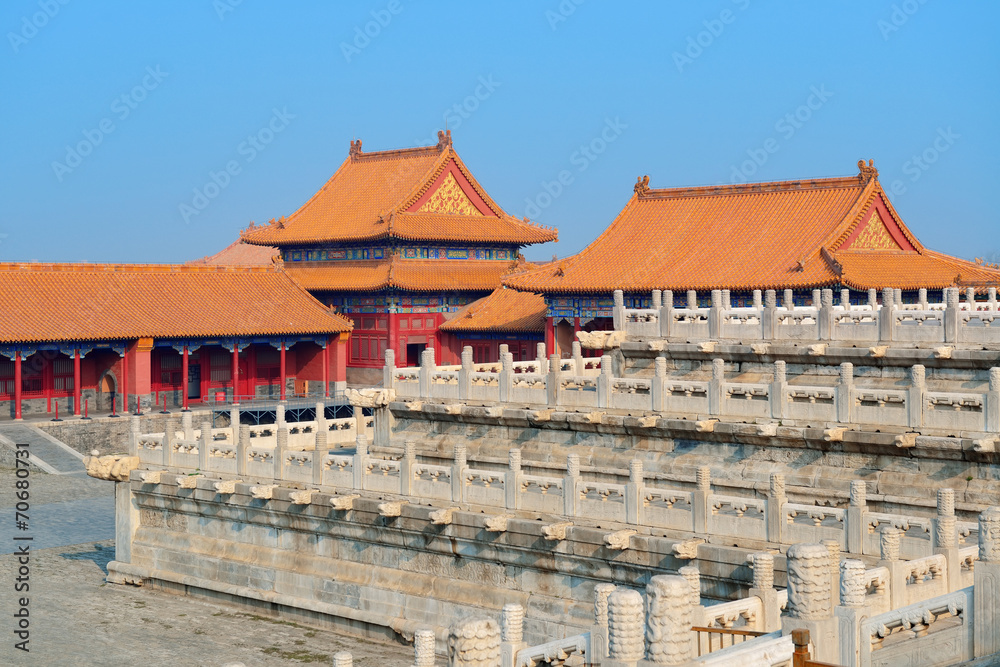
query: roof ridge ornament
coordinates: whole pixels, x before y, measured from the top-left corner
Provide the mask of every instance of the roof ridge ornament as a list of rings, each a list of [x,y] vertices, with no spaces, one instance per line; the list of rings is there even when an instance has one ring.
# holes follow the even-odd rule
[[[356,141],[351,139],[350,145],[349,156],[352,158],[359,157],[362,153],[362,140],[358,139]]]
[[[650,190],[649,185],[649,174],[641,177],[637,177],[637,182],[634,187],[634,192],[639,196],[643,196],[648,194]]]
[[[861,183],[865,183],[873,178],[877,179],[878,175],[878,171],[874,166],[874,160],[870,158],[866,166],[864,159],[858,161],[859,175],[859,179]]]
[[[436,147],[439,151],[443,151],[452,146],[451,129],[446,130],[439,130],[437,134],[438,138],[438,143]]]

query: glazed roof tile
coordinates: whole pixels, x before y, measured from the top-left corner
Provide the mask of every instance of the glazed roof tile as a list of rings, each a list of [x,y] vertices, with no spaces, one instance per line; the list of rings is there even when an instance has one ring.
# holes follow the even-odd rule
[[[951,286],[956,279],[1000,282],[1000,273],[925,249],[904,225],[879,184],[874,166],[862,163],[857,177],[692,188],[648,189],[648,180],[637,183],[635,194],[611,225],[592,243],[576,255],[532,271],[506,277],[504,284],[518,289],[551,294],[629,292],[645,292],[655,289],[724,289],[741,290],[810,287],[844,284],[860,289],[890,287],[904,284],[932,288]]]
[[[279,255],[278,249],[271,246],[263,246],[247,244],[238,239],[228,246],[215,254],[187,262],[188,265],[239,266],[269,266],[274,263]]]
[[[547,311],[544,299],[541,295],[504,288],[500,288],[483,298],[473,302],[458,310],[452,318],[439,327],[442,331],[499,331],[522,332],[540,332],[544,330]]]
[[[243,233],[242,240],[252,244],[281,246],[341,242],[363,242],[392,237],[413,240],[486,242],[522,245],[551,241],[557,238],[557,231],[508,216],[488,195],[468,170],[451,145],[450,134],[439,133],[440,142],[437,146],[367,153],[361,152],[360,141],[352,143],[350,155],[326,184],[292,215],[264,226],[253,225]],[[434,191],[446,184],[453,188],[459,183],[461,206],[454,210],[471,211],[475,214],[428,212],[424,204]],[[432,206],[429,210],[440,211],[441,206]],[[483,217],[492,218],[484,225]]]
[[[438,291],[445,290],[490,291],[498,287],[503,276],[511,272],[512,262],[488,260],[458,260],[404,259],[396,255],[386,260],[369,260],[285,263],[286,271],[309,291],[373,291],[390,288],[412,291]]]
[[[278,267],[252,268],[170,265],[62,264],[2,263],[0,267],[0,342],[18,342],[132,339],[143,337],[164,338],[208,338],[232,336],[333,333],[351,331],[352,324],[345,318],[331,312]]]

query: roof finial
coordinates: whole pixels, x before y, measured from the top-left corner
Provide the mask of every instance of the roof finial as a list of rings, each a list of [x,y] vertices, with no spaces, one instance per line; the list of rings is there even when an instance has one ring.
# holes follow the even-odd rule
[[[359,156],[362,152],[362,142],[359,138],[358,140],[351,140],[350,145],[349,157],[355,157]]]
[[[634,190],[637,195],[642,196],[648,194],[649,190],[649,176],[645,174],[645,176],[637,178],[637,182],[634,187]]]
[[[451,131],[448,129],[446,130],[438,130],[438,141],[437,148],[440,152],[453,145],[452,144]]]
[[[873,178],[878,178],[878,171],[874,166],[874,160],[870,158],[866,166],[864,159],[858,161],[859,175],[859,180],[864,183]]]

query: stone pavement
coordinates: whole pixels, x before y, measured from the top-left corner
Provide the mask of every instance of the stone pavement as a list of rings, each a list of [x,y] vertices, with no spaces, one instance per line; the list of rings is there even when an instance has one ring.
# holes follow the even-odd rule
[[[82,455],[53,437],[29,424],[6,424],[0,425],[0,440],[0,444],[13,448],[16,443],[28,443],[29,451],[36,464],[46,472],[60,474],[83,472]]]
[[[18,564],[11,550],[15,475],[9,470],[0,470],[0,552],[0,665],[132,665],[177,667],[191,665],[221,666],[239,662],[248,667],[331,663],[333,654],[344,649],[354,654],[354,664],[360,667],[408,666],[413,662],[412,647],[350,638],[322,630],[245,612],[237,608],[143,588],[105,583],[106,565],[114,557],[113,528],[113,484],[75,475],[50,475],[31,471],[31,534],[35,537],[30,556],[30,591],[13,593]],[[14,598],[26,594],[30,601],[30,654],[14,649]]]

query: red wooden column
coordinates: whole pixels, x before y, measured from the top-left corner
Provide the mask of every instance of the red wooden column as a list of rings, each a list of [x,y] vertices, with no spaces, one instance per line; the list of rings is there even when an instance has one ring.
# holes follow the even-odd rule
[[[187,345],[184,345],[182,355],[182,376],[181,380],[182,398],[182,411],[189,411],[188,385],[189,361],[189,349]]]
[[[398,318],[396,312],[390,311],[387,313],[388,323],[388,348],[394,351],[397,366],[406,366],[406,361],[405,356],[401,356],[400,350],[398,348],[398,340],[399,336],[398,329]],[[384,358],[381,363],[384,365]]]
[[[76,416],[81,416],[81,357],[80,348],[74,349],[74,410],[73,414]]]
[[[284,401],[286,398],[286,343],[282,341],[280,349],[280,360],[279,365],[280,385],[279,392],[280,400]]]
[[[323,348],[322,357],[322,363],[323,367],[322,378],[324,389],[324,397],[329,398],[329,350],[331,342],[328,338]]]
[[[239,405],[238,390],[239,362],[239,351],[238,342],[234,340],[233,347],[231,380],[233,391],[233,405]]]
[[[15,351],[14,380],[15,419],[16,420],[22,420],[22,356],[20,351]]]
[[[127,343],[125,352],[122,356],[122,386],[123,414],[129,414],[128,383],[128,366]],[[138,411],[138,403],[137,405],[137,413]]]
[[[555,342],[555,334],[553,317],[546,317],[545,330],[545,336],[546,354],[551,355],[557,353]]]

